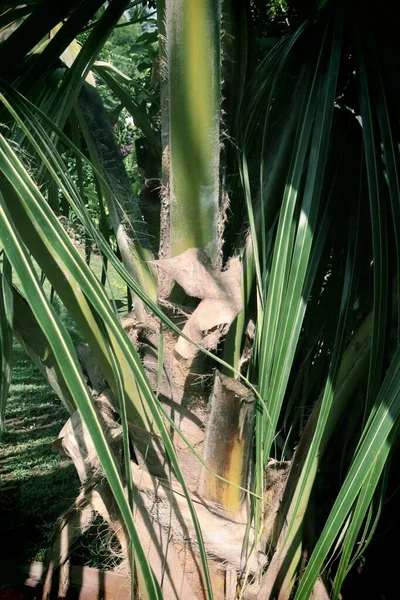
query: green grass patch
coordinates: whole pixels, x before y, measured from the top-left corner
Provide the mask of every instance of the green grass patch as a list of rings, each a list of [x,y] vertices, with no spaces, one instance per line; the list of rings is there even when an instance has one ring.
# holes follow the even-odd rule
[[[115,306],[118,312],[122,314],[127,311],[127,287],[125,283],[113,266],[109,264],[107,267],[107,276],[105,286],[106,293]],[[98,253],[92,252],[91,254],[89,266],[100,282],[101,278],[103,262],[102,257]],[[47,278],[42,285],[47,295],[50,296],[51,292],[51,286]],[[16,287],[22,291],[21,283],[16,275],[13,272],[13,282]],[[84,247],[80,244],[77,248],[81,255],[84,257],[85,253]],[[36,265],[36,269],[38,277],[41,277],[41,269]],[[69,330],[70,327],[70,323],[64,323]],[[62,308],[59,308],[58,312],[62,312]],[[68,314],[64,311],[66,319]]]
[[[0,448],[0,528],[2,532],[2,542],[0,552],[0,562],[12,561],[14,564],[43,559],[55,521],[65,511],[75,498],[79,490],[79,481],[74,467],[70,461],[53,451],[52,443],[57,437],[69,415],[45,379],[20,346],[14,344],[14,360],[13,379],[6,411],[6,424]]]

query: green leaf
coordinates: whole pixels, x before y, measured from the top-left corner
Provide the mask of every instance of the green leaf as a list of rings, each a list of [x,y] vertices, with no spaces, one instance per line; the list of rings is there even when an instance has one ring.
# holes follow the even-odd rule
[[[156,31],[152,32],[146,32],[141,35],[136,39],[136,43],[139,43],[144,42],[149,44],[153,43],[158,42],[158,33],[159,32]]]
[[[173,444],[160,412],[160,408],[145,374],[140,358],[121,326],[110,306],[103,288],[91,272],[69,239],[42,196],[5,140],[0,137],[0,166],[19,194],[19,199],[14,195],[9,200],[9,205],[17,218],[19,230],[24,232],[30,249],[50,280],[54,277],[54,263],[62,266],[63,277],[71,284],[74,295],[82,305],[84,296],[90,303],[90,309],[96,311],[106,328],[117,360],[124,372],[124,391],[128,409],[134,409],[131,419],[145,429],[158,432],[162,440],[173,469],[182,487],[187,500],[193,521],[210,599],[212,593],[205,550],[200,527],[187,485],[181,472]],[[99,336],[97,344],[104,348],[100,358],[110,360],[103,336]],[[61,298],[65,297],[66,291],[58,279],[54,287]],[[91,335],[91,340],[95,341],[92,331],[96,331],[93,322],[90,328],[86,328],[86,333]],[[39,238],[48,251],[39,253]],[[112,382],[115,375],[110,367],[107,379]],[[35,225],[24,228],[22,223]],[[54,260],[53,266],[50,259]]]
[[[378,407],[373,419],[364,435],[345,480],[333,506],[324,528],[312,554],[294,600],[309,600],[315,582],[319,574],[326,556],[333,545],[351,510],[361,489],[369,477],[373,489],[377,486],[384,463],[393,442],[392,435],[400,414],[400,347],[399,345],[378,395],[377,402]]]
[[[8,211],[2,194],[0,191],[0,237],[3,243],[7,245],[9,259],[20,281],[33,313],[48,339],[65,380],[74,399],[81,415],[92,437],[95,448],[126,527],[135,546],[136,555],[149,598],[161,600],[162,596],[160,589],[148,563],[134,524],[133,512],[125,496],[122,479],[117,462],[112,454],[81,373],[74,348],[68,334],[47,299],[38,280],[31,260]],[[4,165],[1,158],[0,165]]]
[[[37,4],[29,16],[23,22],[0,46],[0,60],[3,67],[3,72],[17,66],[24,60],[26,56],[43,38],[54,27],[61,21],[68,16],[75,7],[80,4],[80,0],[60,0],[55,4],[50,0],[46,0]]]
[[[131,91],[127,89],[118,81],[113,72],[107,65],[99,65],[98,62],[95,66],[95,70],[102,78],[133,118],[136,126],[140,129],[148,141],[150,147],[154,154],[156,159],[161,160],[161,146],[159,134],[154,128],[146,112],[140,108],[133,98]]]
[[[30,68],[25,71],[24,75],[25,85],[28,81],[33,82],[35,87],[42,83],[56,66],[61,56],[68,48],[70,44],[77,43],[75,38],[81,31],[83,27],[93,16],[103,3],[103,0],[86,0],[79,4],[68,19],[60,27],[58,22],[52,29],[54,33],[57,26],[58,28],[40,54],[36,57]]]
[[[9,261],[3,249],[2,266],[2,271],[0,295],[0,339],[1,343],[0,350],[0,438],[4,426],[6,403],[11,382],[12,376],[13,338],[13,303],[12,280],[12,269]]]
[[[340,562],[337,570],[333,587],[334,591],[333,600],[337,600],[339,596],[341,587],[345,578],[349,571],[349,564],[357,542],[357,538],[366,514],[370,506],[376,490],[377,483],[387,462],[390,451],[390,446],[388,445],[385,452],[379,455],[371,469],[362,487],[354,509],[352,512],[349,525],[346,532],[340,556]],[[361,554],[365,549],[365,544],[359,543],[359,548],[356,554]],[[354,563],[354,558],[351,562]]]
[[[115,25],[123,13],[128,2],[127,0],[113,0],[107,7],[86,41],[79,53],[72,66],[68,71],[59,88],[58,93],[53,95],[49,112],[57,117],[53,119],[61,128],[65,123],[74,104],[85,79],[105,42],[112,32]]]
[[[382,172],[379,157],[379,142],[376,135],[376,119],[368,80],[366,60],[363,44],[357,26],[354,35],[354,42],[361,115],[366,167],[372,228],[374,292],[374,310],[373,332],[367,395],[367,409],[373,403],[379,389],[382,376],[388,308],[388,253],[387,240],[388,236],[385,205],[382,192]]]

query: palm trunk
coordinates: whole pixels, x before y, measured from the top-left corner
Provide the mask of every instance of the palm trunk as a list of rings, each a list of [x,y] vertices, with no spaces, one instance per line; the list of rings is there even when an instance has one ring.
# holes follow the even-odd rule
[[[219,194],[220,118],[220,14],[219,3],[212,0],[166,0],[166,11],[169,99],[170,183],[170,249],[172,257],[179,255],[189,248],[201,248],[206,251],[215,266],[217,255],[217,238]]]
[[[79,107],[78,116],[92,160],[98,167],[101,173],[105,178],[107,185],[103,190],[121,257],[125,267],[152,300],[156,300],[156,281],[153,269],[149,262],[153,258],[145,225],[141,213],[138,201],[133,194],[131,184],[127,175],[123,161],[116,143],[109,118],[96,91],[90,86],[86,84],[79,95]],[[145,310],[142,301],[136,297],[135,304],[135,312],[140,320],[145,320]]]

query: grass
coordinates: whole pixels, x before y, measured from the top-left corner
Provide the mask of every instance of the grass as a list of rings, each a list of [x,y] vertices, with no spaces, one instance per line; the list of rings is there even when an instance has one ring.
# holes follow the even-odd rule
[[[14,373],[6,415],[6,425],[0,449],[0,477],[1,481],[0,502],[0,528],[2,532],[2,543],[0,547],[0,563],[11,561],[15,563],[43,559],[54,523],[62,512],[66,510],[78,493],[79,481],[74,467],[67,458],[60,456],[52,450],[52,443],[56,438],[68,417],[68,414],[42,375],[29,359],[19,345],[14,344]]]
[[[72,503],[79,491],[79,481],[73,464],[52,449],[52,445],[69,416],[45,378],[31,361],[19,344],[15,342],[13,352],[13,378],[6,410],[6,426],[0,444],[0,529],[1,533],[0,556],[0,585],[7,583],[7,565],[17,565],[36,560],[45,560],[53,527],[57,519]],[[106,560],[106,546],[109,542],[105,533],[100,536],[93,533],[83,539],[83,545],[75,550],[74,559],[81,564],[96,566]],[[126,312],[126,286],[111,266],[108,270],[108,294],[115,301],[117,309],[122,312]],[[79,334],[60,302],[56,298],[54,305],[68,329],[75,344],[81,341]],[[90,263],[92,269],[100,279],[102,266],[101,258],[93,253]],[[45,291],[50,294],[50,284],[45,282]],[[14,280],[15,285],[20,288],[20,281]]]
[[[108,265],[107,270],[107,279],[105,287],[107,295],[115,304],[118,311],[123,313],[126,309],[127,304],[127,300],[126,296],[127,292],[127,287],[125,283],[112,265]],[[101,280],[102,266],[102,259],[99,254],[92,252],[90,260],[90,267],[99,280]],[[51,284],[46,279],[43,286],[46,293],[50,296],[51,288]],[[13,282],[16,287],[21,290],[22,288],[21,283],[14,273],[13,278]],[[77,249],[84,258],[85,254],[84,247],[79,244]],[[39,277],[42,275],[38,266],[36,269]]]

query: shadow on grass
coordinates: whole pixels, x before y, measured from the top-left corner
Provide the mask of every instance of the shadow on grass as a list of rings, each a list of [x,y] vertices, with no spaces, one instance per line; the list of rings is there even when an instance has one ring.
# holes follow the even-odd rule
[[[6,410],[6,425],[0,448],[0,538],[0,584],[5,584],[7,576],[7,565],[27,563],[33,560],[44,560],[54,524],[61,513],[65,511],[77,496],[79,489],[79,482],[74,466],[66,459],[61,457],[52,450],[52,443],[58,435],[69,415],[44,378],[19,345],[15,343],[14,350],[13,380]]]

